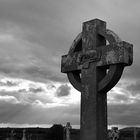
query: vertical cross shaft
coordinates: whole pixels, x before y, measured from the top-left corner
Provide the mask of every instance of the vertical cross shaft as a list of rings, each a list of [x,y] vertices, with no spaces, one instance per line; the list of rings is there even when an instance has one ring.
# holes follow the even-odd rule
[[[105,70],[96,67],[96,62],[89,62],[89,66],[84,68],[84,63],[82,68],[81,77],[82,84],[81,97],[81,117],[80,140],[106,140],[107,136],[107,97],[106,93],[99,93],[97,89],[98,89],[98,84],[101,79],[103,79],[104,75],[106,74]],[[101,30],[105,30],[106,28],[106,23],[102,21],[98,20],[94,20],[83,23],[82,46],[83,54],[87,51],[92,49],[96,50],[97,47],[102,45],[106,45],[106,43],[105,38],[102,37],[98,35],[98,31]]]

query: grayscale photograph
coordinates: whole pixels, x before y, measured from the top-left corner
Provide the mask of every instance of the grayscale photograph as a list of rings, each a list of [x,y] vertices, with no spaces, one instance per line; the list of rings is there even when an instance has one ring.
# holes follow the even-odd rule
[[[140,0],[0,0],[0,140],[140,140],[140,53],[140,9]]]

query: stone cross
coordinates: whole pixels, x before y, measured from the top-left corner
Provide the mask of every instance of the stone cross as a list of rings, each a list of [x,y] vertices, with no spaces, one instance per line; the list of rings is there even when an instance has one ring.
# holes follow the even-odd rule
[[[118,140],[119,138],[119,133],[120,133],[118,129],[118,127],[112,127],[111,131],[108,133],[109,140]]]
[[[14,129],[12,129],[11,132],[10,136],[10,140],[15,140],[15,138],[16,134]]]
[[[72,129],[72,125],[71,127],[70,122],[67,122],[66,126],[65,127],[65,132],[66,136],[65,134],[66,140],[70,140],[70,129]]]
[[[22,140],[26,140],[26,131],[27,130],[23,129],[23,135]]]
[[[102,21],[98,19],[93,20],[89,21],[83,23],[82,33],[80,33],[74,41],[67,55],[62,56],[61,67],[61,72],[66,73],[70,82],[75,88],[81,92],[81,109],[80,132],[80,140],[106,140],[107,138],[107,93],[110,89],[114,87],[119,80],[123,72],[124,66],[128,66],[132,64],[133,58],[133,45],[121,40],[115,33],[110,30],[106,29],[106,22]]]

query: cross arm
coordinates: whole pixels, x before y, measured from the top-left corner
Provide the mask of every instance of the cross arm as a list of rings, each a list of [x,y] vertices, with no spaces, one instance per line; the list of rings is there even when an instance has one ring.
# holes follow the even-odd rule
[[[83,65],[83,64],[87,64],[83,66],[86,68],[88,68],[89,63],[92,62],[97,62],[97,66],[104,66],[116,64],[121,64],[125,66],[128,66],[132,64],[133,60],[133,45],[123,41],[122,42],[114,43],[110,45],[102,46],[96,48],[96,50],[89,50],[85,53],[79,52],[74,52],[74,53],[62,56],[61,63],[61,72],[66,73],[73,71],[80,70],[82,69]]]
[[[86,65],[86,63],[88,64],[89,62],[98,61],[100,58],[100,53],[96,50],[89,50],[83,53],[82,51],[75,52],[67,55],[62,56],[61,63],[61,72],[65,73],[73,71],[80,70],[82,69],[82,65],[85,63]]]
[[[103,66],[115,64],[123,64],[124,66],[128,66],[132,64],[133,60],[133,45],[128,43],[124,41],[116,43],[114,43],[110,45],[104,46],[102,46],[100,50],[101,56],[100,61],[98,61],[97,66]]]
[[[87,66],[90,62],[97,61],[100,59],[100,53],[96,50],[89,50],[83,53],[82,51],[75,52],[67,55],[62,56],[61,63],[61,72],[66,73],[73,71],[81,70],[83,66],[84,62],[85,63],[85,67],[87,67]]]
[[[71,71],[80,70],[81,68],[80,62],[81,63],[82,52],[74,52],[76,53],[65,55],[63,55],[61,61],[61,72],[66,73]]]

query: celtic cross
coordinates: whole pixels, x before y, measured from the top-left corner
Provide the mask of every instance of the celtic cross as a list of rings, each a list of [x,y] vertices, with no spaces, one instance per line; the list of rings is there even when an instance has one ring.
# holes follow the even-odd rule
[[[70,136],[71,138],[70,133],[70,129],[72,129],[72,125],[71,127],[70,122],[67,122],[66,126],[64,127],[65,131],[65,140],[71,140],[71,139]]]
[[[107,92],[116,85],[120,78],[122,74],[124,67],[132,64],[133,58],[133,45],[121,40],[115,33],[110,30],[106,29],[106,22],[102,21],[98,19],[95,19],[90,21],[84,22],[83,25],[82,33],[79,34],[74,41],[67,55],[62,56],[61,68],[61,72],[66,73],[70,82],[77,90],[81,92],[81,109],[80,132],[80,140],[106,140],[107,138]]]

